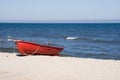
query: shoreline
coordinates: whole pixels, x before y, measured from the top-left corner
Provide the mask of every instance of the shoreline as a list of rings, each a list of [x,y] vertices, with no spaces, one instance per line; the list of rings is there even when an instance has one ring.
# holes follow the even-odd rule
[[[39,55],[31,56],[16,56],[16,54],[6,53],[0,52],[0,80],[41,80],[39,79],[46,80],[120,80],[120,75],[119,77],[120,71],[120,61],[118,60],[103,60],[99,59],[83,58],[68,57],[50,56]]]
[[[117,59],[117,58],[111,58],[112,57],[108,58],[108,57],[104,57],[104,58],[100,56],[99,56],[99,54],[96,57],[83,56],[82,54],[81,57],[77,56],[68,55],[68,54],[60,54],[58,57],[73,57],[73,58],[82,58],[82,59],[96,59],[96,60],[116,60],[116,61],[120,61],[120,59]],[[3,51],[1,51],[0,53],[10,53],[10,54],[14,54],[15,53],[15,54],[20,54],[17,49],[15,51],[13,51],[12,48],[10,52],[7,52],[3,50]],[[40,55],[40,56],[47,56],[47,55]],[[100,54],[100,55],[102,55]],[[6,49],[5,49],[6,50]],[[99,57],[98,56],[99,56]]]

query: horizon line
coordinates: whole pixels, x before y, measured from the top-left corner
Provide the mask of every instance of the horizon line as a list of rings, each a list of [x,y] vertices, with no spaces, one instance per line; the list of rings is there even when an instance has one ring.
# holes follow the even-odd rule
[[[120,23],[120,20],[0,20],[0,23]]]

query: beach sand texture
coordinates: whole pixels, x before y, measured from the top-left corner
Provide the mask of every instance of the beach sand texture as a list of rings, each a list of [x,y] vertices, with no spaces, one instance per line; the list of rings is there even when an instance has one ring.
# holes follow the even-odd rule
[[[50,56],[44,56],[40,55],[34,56],[16,56],[16,54],[6,53],[0,53],[0,80],[120,80],[120,61],[118,60],[104,60],[81,58],[68,57]]]

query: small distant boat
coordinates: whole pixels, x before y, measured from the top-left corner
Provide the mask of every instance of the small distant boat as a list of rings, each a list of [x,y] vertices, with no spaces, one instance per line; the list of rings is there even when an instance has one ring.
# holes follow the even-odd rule
[[[63,49],[63,47],[59,47],[48,45],[50,44],[46,45],[38,44],[30,42],[19,40],[15,40],[16,45],[18,50],[21,54],[22,55],[49,55],[54,56],[59,55],[59,54]]]
[[[69,37],[69,36],[65,38],[68,40],[74,40],[79,38],[77,37]]]

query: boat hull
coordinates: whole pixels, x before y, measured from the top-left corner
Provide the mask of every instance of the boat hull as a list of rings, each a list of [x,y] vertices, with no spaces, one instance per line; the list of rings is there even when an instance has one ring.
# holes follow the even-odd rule
[[[15,42],[17,46],[18,51],[23,55],[51,55],[52,56],[59,55],[59,54],[63,49],[63,47],[58,47],[47,45],[43,45],[29,42],[17,40]]]

